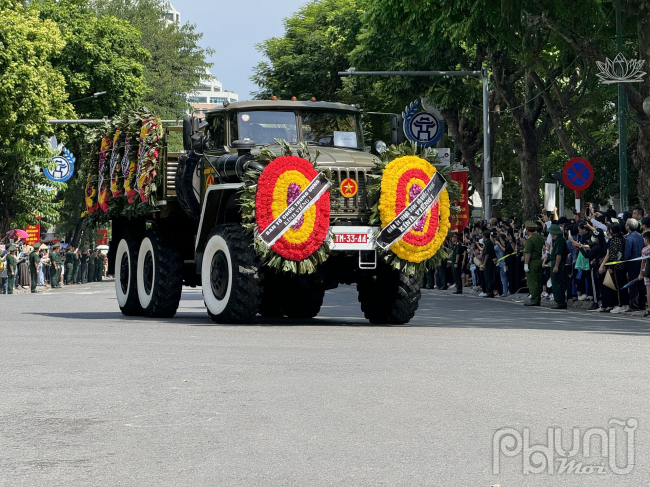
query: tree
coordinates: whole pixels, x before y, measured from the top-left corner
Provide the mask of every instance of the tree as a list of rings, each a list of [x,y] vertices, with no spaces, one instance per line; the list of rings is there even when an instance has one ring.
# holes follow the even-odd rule
[[[42,188],[49,182],[35,164],[50,154],[41,136],[52,134],[52,127],[47,123],[47,119],[62,117],[71,113],[70,106],[66,102],[65,81],[62,75],[53,68],[51,61],[64,49],[65,43],[54,21],[40,19],[37,14],[18,1],[2,0],[0,4],[0,113],[0,236],[4,236],[12,226],[25,226],[36,221],[39,216],[45,224],[54,224],[58,218],[53,192]]]
[[[308,100],[312,97],[328,101],[350,101],[350,93],[344,89],[344,83],[337,73],[350,67],[349,55],[356,45],[356,38],[361,28],[362,3],[355,0],[322,0],[309,3],[284,21],[285,33],[282,37],[269,39],[256,46],[270,61],[258,63],[254,70],[255,74],[251,78],[261,89],[254,94],[257,99],[268,99],[274,95],[282,99],[289,99],[294,96],[301,100]]]
[[[96,92],[107,92],[100,97],[75,103],[76,116],[80,118],[93,118],[112,117],[123,112],[126,108],[139,107],[149,91],[144,74],[145,64],[150,58],[148,51],[141,46],[141,32],[128,22],[111,16],[97,17],[95,11],[90,8],[87,0],[46,0],[32,3],[31,7],[41,18],[55,22],[66,44],[53,59],[53,67],[59,71],[66,81],[66,87],[72,101],[84,98]],[[74,126],[64,126],[61,135],[67,146],[76,156],[78,161],[74,177],[68,181],[67,187],[57,195],[63,204],[60,210],[64,222],[56,229],[59,235],[73,235],[73,243],[77,242],[84,227],[81,215],[85,208],[83,196],[89,161],[84,152],[86,127]]]
[[[213,53],[213,49],[200,47],[198,43],[204,34],[196,32],[196,26],[188,23],[181,25],[175,22],[169,22],[164,17],[164,2],[160,0],[94,0],[91,5],[100,17],[116,17],[127,21],[141,32],[140,46],[150,52],[150,57],[145,63],[144,77],[149,90],[143,101],[148,108],[164,119],[181,117],[190,108],[186,95],[195,89],[204,73],[212,64],[206,61],[206,57]]]
[[[644,76],[642,83],[628,83],[624,85],[630,108],[638,121],[637,134],[631,134],[631,140],[623,142],[632,146],[631,159],[638,173],[637,184],[638,197],[643,207],[650,208],[650,140],[650,118],[643,109],[643,102],[650,94],[650,77]],[[543,4],[540,8],[543,14],[542,19],[547,26],[564,39],[573,51],[590,62],[605,61],[606,57],[614,58],[617,48],[613,43],[614,31],[610,22],[609,33],[609,43],[605,44],[594,38],[588,26],[570,22],[570,19],[564,18],[550,5]],[[648,19],[650,14],[650,2],[646,0],[630,0],[624,3],[622,14],[623,31],[625,35],[624,51],[629,59],[633,57],[645,61],[645,66],[650,65],[650,23]],[[614,90],[611,90],[610,99],[615,100]],[[612,18],[613,5],[609,5],[611,10],[608,18]]]

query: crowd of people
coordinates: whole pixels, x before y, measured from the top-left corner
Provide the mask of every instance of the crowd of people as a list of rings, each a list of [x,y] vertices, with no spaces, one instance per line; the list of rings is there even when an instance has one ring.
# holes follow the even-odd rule
[[[650,256],[650,219],[641,207],[618,214],[612,209],[597,212],[592,204],[588,204],[583,214],[574,211],[572,219],[557,216],[557,210],[540,214],[520,225],[516,225],[515,221],[497,218],[472,224],[461,232],[453,233],[448,243],[449,258],[425,276],[423,286],[432,289],[454,288],[454,293],[461,294],[464,288],[470,287],[486,298],[497,298],[516,293],[529,293],[525,306],[539,306],[543,298],[553,302],[553,309],[566,309],[568,300],[592,301],[588,311],[619,313],[645,310],[644,316],[650,316],[650,265],[647,260]]]
[[[60,288],[65,285],[79,284],[98,281],[106,278],[106,271],[107,261],[106,256],[100,249],[84,249],[65,244],[57,243],[49,245],[40,242],[34,245],[28,245],[20,239],[0,244],[0,294],[13,294],[15,289],[30,289],[31,293],[36,293],[38,287]]]

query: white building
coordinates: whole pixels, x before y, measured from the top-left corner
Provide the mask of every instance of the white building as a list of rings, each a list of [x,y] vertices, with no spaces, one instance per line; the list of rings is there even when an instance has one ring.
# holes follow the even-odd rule
[[[165,12],[164,16],[166,20],[168,25],[173,22],[180,24],[181,20],[180,12],[176,10],[170,2],[166,2],[164,5]]]
[[[200,115],[215,107],[222,106],[226,101],[230,103],[238,101],[238,94],[228,90],[223,90],[222,83],[206,69],[205,77],[201,79],[200,83],[192,93],[188,94],[188,100],[196,115]]]

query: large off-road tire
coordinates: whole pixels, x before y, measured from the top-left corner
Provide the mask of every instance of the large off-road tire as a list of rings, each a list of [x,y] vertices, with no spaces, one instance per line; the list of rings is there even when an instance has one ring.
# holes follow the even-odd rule
[[[282,281],[278,275],[273,269],[267,267],[263,269],[264,276],[263,285],[263,290],[261,302],[258,313],[263,317],[280,317],[284,316],[282,309],[282,301],[287,297],[282,285]]]
[[[128,233],[124,233],[122,238],[118,243],[115,262],[115,281],[116,295],[121,312],[126,316],[138,316],[144,313],[139,301],[137,287],[137,269],[138,253],[140,242]]]
[[[216,227],[210,234],[203,254],[201,278],[204,300],[210,316],[216,323],[248,323],[254,320],[261,303],[263,284],[260,269],[261,264],[252,244],[252,239],[239,224],[224,224]]]
[[[200,191],[200,176],[196,171],[197,166],[201,159],[201,155],[192,152],[189,154],[183,155],[179,157],[175,181],[177,200],[181,207],[189,217],[195,220],[199,220],[201,214]]]
[[[373,324],[406,324],[413,318],[418,307],[421,296],[419,281],[416,276],[408,276],[393,269],[384,268],[379,270],[376,280],[365,280],[358,283],[357,287],[359,294],[358,298],[365,317]]]
[[[139,302],[143,309],[146,316],[150,317],[169,318],[174,316],[178,308],[182,291],[182,258],[180,253],[174,246],[170,235],[157,230],[148,230],[141,243],[138,254],[137,273],[137,282]]]
[[[290,318],[299,319],[311,319],[318,315],[323,302],[325,291],[322,287],[313,287],[304,283],[296,282],[295,285],[289,285],[284,293],[284,297],[282,301],[282,312]]]

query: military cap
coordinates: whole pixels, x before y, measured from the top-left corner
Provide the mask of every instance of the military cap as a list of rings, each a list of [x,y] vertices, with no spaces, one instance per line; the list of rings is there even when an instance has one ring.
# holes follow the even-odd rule
[[[483,232],[483,236],[487,238],[489,238],[491,234],[490,235],[490,231],[486,230],[484,231]]]
[[[552,224],[549,229],[549,233],[554,234],[562,234],[563,232],[561,228],[556,224]]]
[[[57,243],[53,245],[53,248],[58,248],[60,247],[60,243]]]
[[[8,247],[8,251],[13,251],[17,249],[15,248],[17,248],[15,244],[13,244]]]
[[[531,220],[526,220],[524,224],[527,229],[530,229],[537,230],[538,225],[534,222]]]

